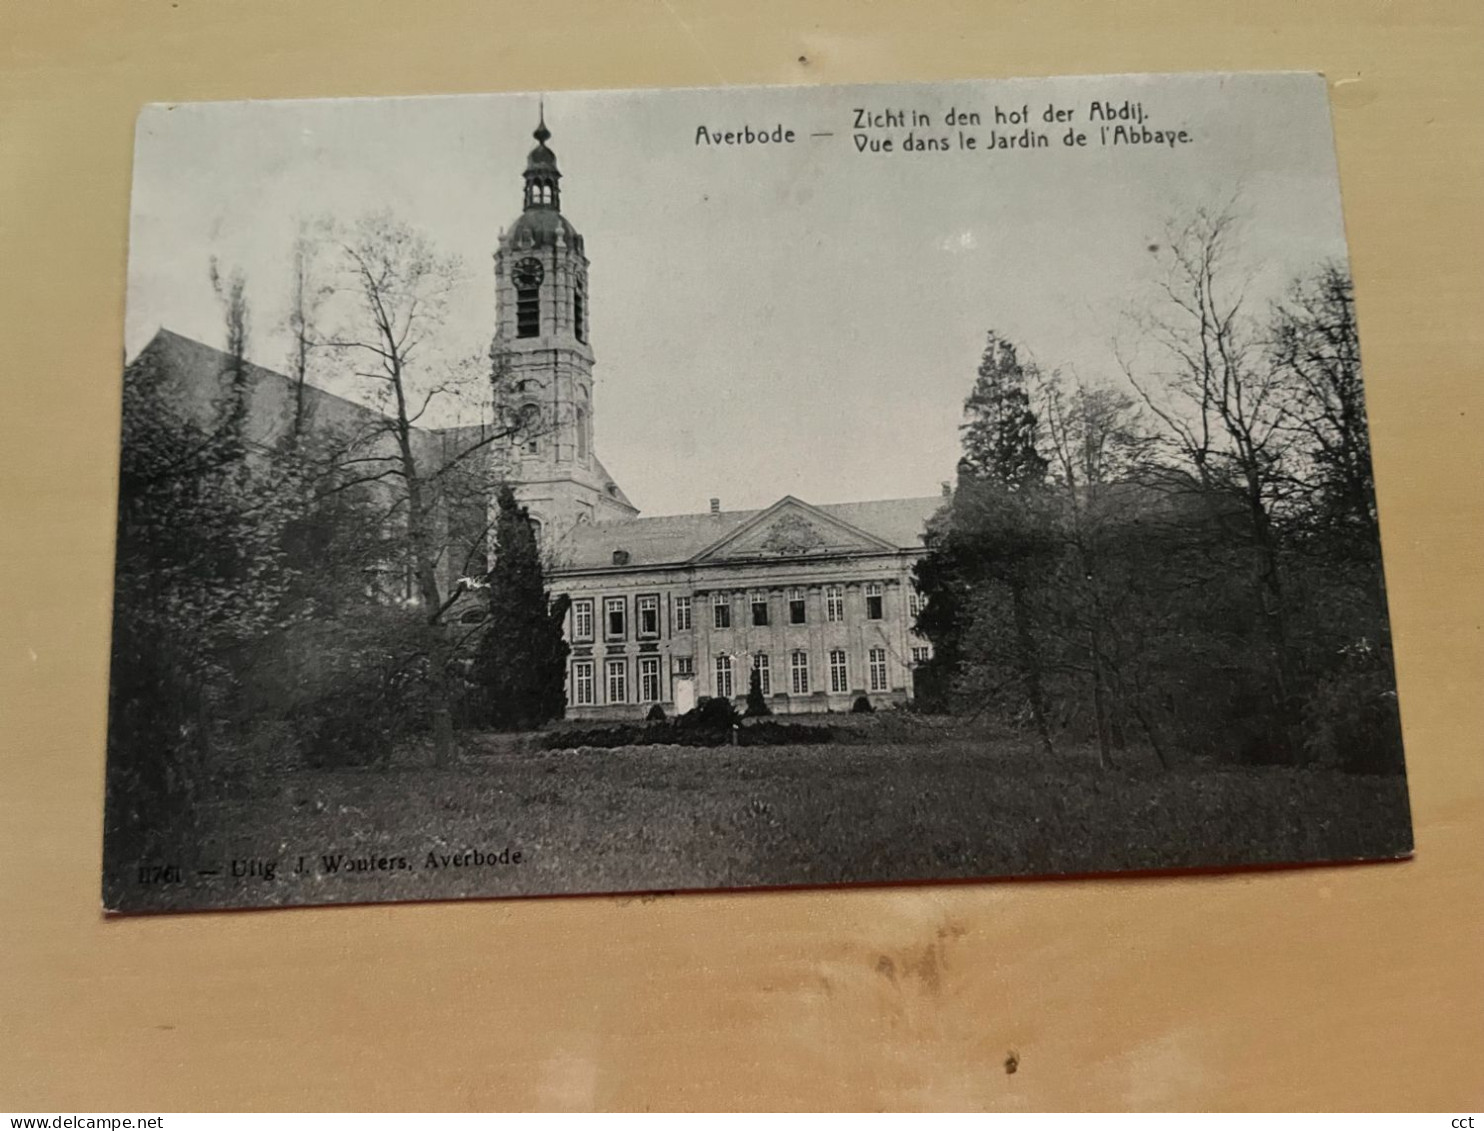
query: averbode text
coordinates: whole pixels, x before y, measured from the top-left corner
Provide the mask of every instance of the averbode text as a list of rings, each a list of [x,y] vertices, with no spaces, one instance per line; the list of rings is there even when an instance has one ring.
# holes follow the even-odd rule
[[[741,129],[725,130],[713,129],[703,125],[697,127],[695,134],[695,146],[779,145],[795,143],[797,135],[794,130],[779,123],[771,126],[752,127],[744,125]]]

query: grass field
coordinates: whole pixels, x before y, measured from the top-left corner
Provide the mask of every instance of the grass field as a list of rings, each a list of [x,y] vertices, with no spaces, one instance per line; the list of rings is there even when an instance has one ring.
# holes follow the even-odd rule
[[[1050,762],[1018,738],[884,726],[851,742],[819,746],[688,748],[659,746],[543,751],[507,735],[470,738],[457,765],[441,771],[414,765],[387,770],[303,771],[245,784],[198,811],[199,850],[176,860],[186,879],[180,884],[141,883],[131,874],[115,889],[118,905],[129,910],[555,893],[616,892],[1218,867],[1394,857],[1410,851],[1411,836],[1404,779],[1291,768],[1243,769],[1191,764],[1166,772],[1145,760],[1103,772],[1089,750],[1070,750]],[[476,863],[475,851],[496,862]]]

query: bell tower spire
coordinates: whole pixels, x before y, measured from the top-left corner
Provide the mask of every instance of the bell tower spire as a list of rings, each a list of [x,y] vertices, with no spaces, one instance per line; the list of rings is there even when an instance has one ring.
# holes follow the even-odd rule
[[[544,539],[560,538],[577,523],[628,517],[638,513],[598,460],[593,444],[593,352],[589,339],[588,263],[583,237],[560,211],[558,160],[547,144],[551,136],[541,106],[525,168],[523,211],[501,235],[495,255],[496,323],[490,354],[496,416],[510,432],[497,452],[501,474],[541,527]]]
[[[545,144],[552,136],[544,121],[544,99],[539,110],[538,126],[532,133],[538,144],[529,153],[525,171],[524,210],[543,209],[560,211],[559,182],[561,175],[557,167],[555,153]]]

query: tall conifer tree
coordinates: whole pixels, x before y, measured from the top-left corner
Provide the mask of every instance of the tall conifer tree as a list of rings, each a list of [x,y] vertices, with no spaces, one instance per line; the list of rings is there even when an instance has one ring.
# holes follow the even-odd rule
[[[1019,359],[1015,345],[990,331],[975,383],[964,405],[966,420],[961,427],[963,454],[959,464],[960,477],[969,476],[1013,491],[1044,482],[1048,462],[1037,450],[1038,421],[1030,403],[1027,368]]]
[[[519,505],[510,487],[500,487],[497,497],[498,514],[495,526],[494,564],[489,575],[490,614],[479,649],[475,673],[487,723],[501,729],[530,728],[563,715],[565,702],[565,675],[568,650],[562,627],[570,599],[562,595],[553,603],[545,587],[539,548],[527,511]]]
[[[944,708],[975,657],[967,654],[965,630],[982,594],[998,586],[1008,596],[1016,666],[1044,750],[1052,752],[1043,667],[1028,594],[1048,560],[1043,494],[1048,462],[1038,449],[1039,422],[1031,404],[1028,386],[1033,370],[1020,359],[1014,345],[991,330],[973,388],[965,401],[958,488],[947,512],[928,533],[929,552],[916,566],[917,584],[929,601],[917,627],[934,642],[936,654],[919,681],[932,705]]]

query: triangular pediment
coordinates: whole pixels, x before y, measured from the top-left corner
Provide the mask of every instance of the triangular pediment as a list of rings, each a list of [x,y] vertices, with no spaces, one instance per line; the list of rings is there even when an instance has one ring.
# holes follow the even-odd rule
[[[891,544],[791,496],[787,496],[695,555],[691,562],[727,560],[772,560],[856,553],[870,553],[895,550]]]

